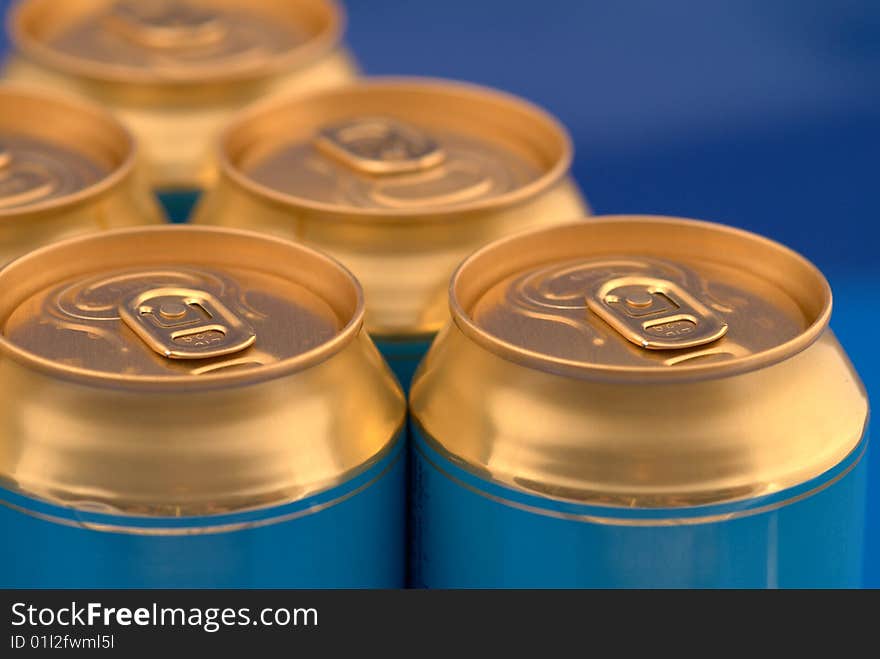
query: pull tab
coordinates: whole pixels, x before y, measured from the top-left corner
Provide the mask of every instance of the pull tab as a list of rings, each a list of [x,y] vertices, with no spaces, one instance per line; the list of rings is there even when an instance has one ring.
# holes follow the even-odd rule
[[[653,350],[683,349],[704,345],[720,339],[728,331],[728,325],[711,310],[676,283],[652,277],[631,276],[612,279],[601,284],[587,300],[588,307],[628,340],[643,348]]]
[[[152,350],[169,359],[205,359],[235,353],[252,345],[256,339],[255,331],[213,296],[203,291],[181,288],[157,288],[139,294],[120,305],[119,310],[122,319]]]
[[[226,29],[219,15],[204,8],[185,2],[177,2],[170,0],[122,0],[113,6],[108,17],[111,27],[130,39],[149,47],[158,48],[173,48],[201,46],[219,41],[225,36]]]
[[[426,170],[441,164],[445,159],[445,153],[438,143],[419,129],[387,117],[369,117],[357,119],[321,129],[314,139],[314,145],[326,155],[361,173],[379,175],[408,173]]]

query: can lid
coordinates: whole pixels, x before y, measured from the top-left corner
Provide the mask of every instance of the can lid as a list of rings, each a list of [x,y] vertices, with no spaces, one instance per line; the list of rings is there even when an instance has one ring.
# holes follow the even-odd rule
[[[516,97],[477,86],[441,80],[377,78],[293,99],[269,102],[245,114],[227,130],[222,143],[222,167],[228,176],[257,195],[283,204],[327,213],[387,219],[479,210],[516,203],[540,193],[567,173],[571,159],[571,144],[565,129],[546,112]]]
[[[51,143],[17,135],[5,135],[0,132],[0,210],[25,207],[74,193],[98,181],[104,173],[98,164],[77,153]]]
[[[646,216],[612,217],[533,232],[491,244],[463,262],[451,282],[451,305],[455,322],[468,334],[503,357],[543,370],[587,378],[647,378],[652,380],[710,377],[753,369],[787,358],[814,342],[827,325],[831,309],[831,292],[826,280],[813,265],[783,245],[741,230],[698,221]]]
[[[312,60],[337,43],[343,30],[344,15],[333,0],[258,0],[247,3],[225,0],[85,0],[61,3],[50,0],[26,0],[16,10],[11,21],[11,35],[20,49],[52,67],[70,74],[123,83],[203,83],[207,81],[259,77]]]
[[[277,377],[325,360],[354,338],[363,322],[362,292],[354,277],[338,263],[306,247],[248,232],[194,227],[152,227],[108,232],[54,244],[14,261],[0,270],[0,350],[29,365],[59,377],[115,386],[206,388],[247,383]]]
[[[127,174],[133,165],[135,147],[131,136],[118,122],[102,111],[88,105],[10,85],[0,85],[0,221],[5,216],[17,216],[27,212],[52,209],[99,193]]]

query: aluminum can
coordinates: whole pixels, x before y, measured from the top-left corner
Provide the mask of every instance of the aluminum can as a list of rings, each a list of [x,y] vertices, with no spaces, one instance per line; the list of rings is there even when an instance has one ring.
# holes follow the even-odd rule
[[[184,220],[198,193],[214,179],[213,145],[222,125],[242,106],[266,95],[301,92],[346,81],[355,75],[356,66],[342,43],[344,13],[333,0],[255,0],[245,3],[233,0],[21,0],[9,14],[8,27],[14,51],[5,70],[9,78],[84,95],[110,108],[142,142],[153,188],[157,189],[173,220]]]
[[[734,228],[690,220],[644,216],[616,216],[524,234],[491,244],[464,261],[451,282],[452,323],[439,335],[416,376],[410,399],[414,440],[413,583],[427,587],[858,587],[862,568],[868,405],[865,389],[829,327],[832,294],[824,277],[810,262],[776,242]]]
[[[0,265],[32,249],[63,238],[118,227],[163,222],[163,217],[137,164],[137,148],[131,135],[111,116],[90,104],[15,85],[0,85]]]
[[[367,327],[406,389],[417,363],[448,316],[446,291],[453,268],[478,246],[513,232],[581,218],[587,212],[583,198],[568,174],[573,150],[567,132],[553,117],[524,100],[486,88],[442,80],[376,78],[294,99],[260,104],[239,116],[221,137],[220,182],[196,209],[195,223],[250,228],[306,242],[336,256],[352,270],[364,286],[367,302]]]
[[[118,230],[57,243],[28,254],[0,269],[0,534],[0,584],[5,587],[393,587],[403,584],[405,470],[399,438],[405,415],[403,395],[363,327],[363,297],[355,278],[336,262],[301,245],[243,231],[169,226]]]

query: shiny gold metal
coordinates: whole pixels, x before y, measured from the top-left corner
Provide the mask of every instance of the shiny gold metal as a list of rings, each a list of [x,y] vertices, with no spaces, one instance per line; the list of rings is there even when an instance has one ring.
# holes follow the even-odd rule
[[[12,79],[84,95],[109,107],[141,140],[153,186],[164,189],[205,187],[214,178],[213,143],[222,126],[236,110],[253,100],[275,94],[298,93],[349,81],[357,69],[341,42],[345,15],[333,0],[256,0],[245,4],[234,0],[64,0],[22,0],[9,18],[9,31],[16,51],[8,63],[6,74]]]
[[[389,118],[377,117],[364,117],[319,130],[314,141],[315,146],[326,155],[336,159],[361,174],[385,175],[428,170],[443,163],[447,156],[437,142],[420,130]]]
[[[707,307],[686,291],[682,286],[670,281],[653,277],[625,276],[607,280],[587,295],[586,301],[589,309],[618,331],[627,339],[643,348],[657,350],[690,348],[714,342],[726,334],[729,326]]]
[[[121,38],[120,42],[144,55],[158,58],[168,49],[192,49],[197,52],[208,46],[213,47],[212,58],[230,48],[234,29],[242,27],[231,22],[230,18],[201,6],[173,0],[139,0],[121,0],[110,7],[106,15],[88,26],[86,33],[94,38],[102,36],[103,30],[116,31]],[[84,41],[68,35],[67,44],[74,51],[78,48],[85,50],[84,56],[102,54],[99,43]]]
[[[11,133],[5,137],[0,149],[0,209],[32,207],[40,202],[73,194],[96,183],[108,173],[106,169],[86,156],[64,148],[56,144],[20,134]]]
[[[572,153],[570,138],[556,120],[526,101],[481,87],[439,80],[378,78],[281,102],[264,103],[243,113],[224,133],[221,143],[221,181],[196,209],[195,223],[245,227],[306,242],[340,258],[358,277],[366,290],[368,330],[383,339],[426,337],[439,330],[448,315],[445,291],[450,273],[461,259],[486,241],[527,228],[546,226],[583,217],[586,205],[568,174]]]
[[[385,455],[403,422],[405,407],[401,392],[363,328],[363,295],[353,276],[333,260],[302,246],[248,232],[192,227],[157,227],[114,231],[57,243],[24,256],[0,269],[0,479],[5,487],[81,509],[156,515],[196,515],[253,508],[295,500],[347,480]]]
[[[201,290],[175,287],[149,288],[120,303],[119,312],[122,320],[149,346],[159,354],[170,359],[203,359],[222,356],[241,351],[255,344],[256,334],[248,323],[241,319],[212,294]]]
[[[453,320],[435,342],[414,381],[410,405],[415,420],[441,452],[485,478],[519,489],[558,499],[625,507],[674,507],[733,501],[776,492],[805,482],[835,466],[856,449],[866,429],[868,406],[865,390],[829,327],[832,297],[826,280],[810,262],[779,244],[747,232],[704,222],[645,216],[614,217],[527,233],[491,244],[464,261],[449,287]],[[684,309],[697,320],[694,331],[671,338],[676,347],[643,346],[627,314],[646,319],[657,306],[658,318],[673,317]],[[728,325],[723,337],[709,331],[698,345],[690,339],[707,317],[712,328]],[[608,293],[619,299],[608,309]]]
[[[137,165],[137,150],[133,138],[116,120],[98,108],[79,101],[13,85],[0,85],[0,264],[38,246],[67,237],[117,227],[161,222],[163,218]]]

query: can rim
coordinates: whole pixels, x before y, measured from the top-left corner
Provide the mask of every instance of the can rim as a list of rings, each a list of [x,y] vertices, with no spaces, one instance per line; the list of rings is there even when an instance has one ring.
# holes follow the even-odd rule
[[[554,227],[522,232],[491,243],[478,250],[461,263],[452,276],[449,286],[449,305],[453,322],[467,337],[500,357],[527,367],[569,377],[597,380],[645,380],[654,383],[704,379],[734,375],[763,368],[785,360],[803,351],[819,339],[829,324],[833,303],[832,291],[827,280],[818,268],[804,256],[777,241],[746,230],[708,221],[657,215],[608,215],[590,218],[590,221],[564,224]],[[661,369],[637,366],[589,364],[532,351],[498,338],[482,328],[471,318],[460,296],[463,281],[481,261],[504,247],[527,242],[534,236],[569,230],[576,227],[586,230],[600,224],[607,225],[649,223],[660,225],[682,226],[711,231],[770,248],[811,273],[821,293],[821,308],[805,329],[796,336],[772,348],[718,363],[699,363],[677,366],[673,369]]]
[[[20,207],[0,209],[0,222],[12,218],[18,219],[27,216],[56,211],[86,203],[116,187],[132,173],[139,155],[139,144],[127,127],[101,106],[65,93],[48,93],[44,90],[29,84],[0,82],[0,96],[12,96],[25,97],[62,108],[80,116],[89,115],[97,121],[110,126],[123,137],[125,156],[111,171],[94,183],[72,193]]]
[[[42,65],[65,74],[87,79],[120,84],[125,86],[142,85],[158,85],[176,87],[228,82],[241,82],[257,80],[304,66],[318,59],[341,43],[347,27],[347,14],[338,0],[310,0],[315,6],[326,10],[328,19],[326,27],[306,41],[293,47],[286,53],[273,57],[262,67],[244,66],[237,68],[219,67],[211,71],[199,70],[195,78],[176,78],[159,75],[147,68],[129,67],[93,61],[61,52],[28,35],[23,25],[25,12],[34,4],[31,0],[22,0],[13,7],[6,19],[6,29],[11,42],[17,51],[30,57]]]
[[[363,326],[365,309],[363,290],[357,279],[343,264],[327,254],[295,242],[247,230],[209,227],[164,225],[124,228],[72,238],[47,245],[11,261],[0,268],[0,281],[12,271],[86,242],[112,241],[121,238],[163,233],[226,235],[231,239],[261,242],[309,256],[342,274],[351,286],[355,304],[350,318],[331,339],[305,352],[256,369],[195,375],[155,376],[117,374],[61,364],[19,347],[0,331],[0,355],[7,355],[23,365],[58,378],[97,386],[124,387],[152,390],[194,390],[203,391],[230,386],[254,384],[283,377],[306,369],[327,360],[354,340],[360,333]]]
[[[326,219],[361,219],[377,222],[398,223],[408,218],[430,219],[464,215],[515,205],[536,197],[563,178],[569,172],[573,160],[574,148],[571,135],[559,119],[539,105],[509,92],[465,81],[425,76],[372,76],[329,89],[314,92],[308,95],[258,101],[239,113],[224,129],[215,147],[220,172],[236,185],[259,198],[284,207],[300,208],[326,215]],[[493,102],[521,111],[553,132],[559,141],[560,153],[551,167],[542,172],[536,179],[509,192],[458,207],[434,209],[367,208],[344,204],[322,202],[281,192],[254,180],[238,167],[229,152],[228,143],[242,129],[260,116],[293,103],[314,101],[340,94],[363,92],[367,90],[412,91],[458,96]]]

